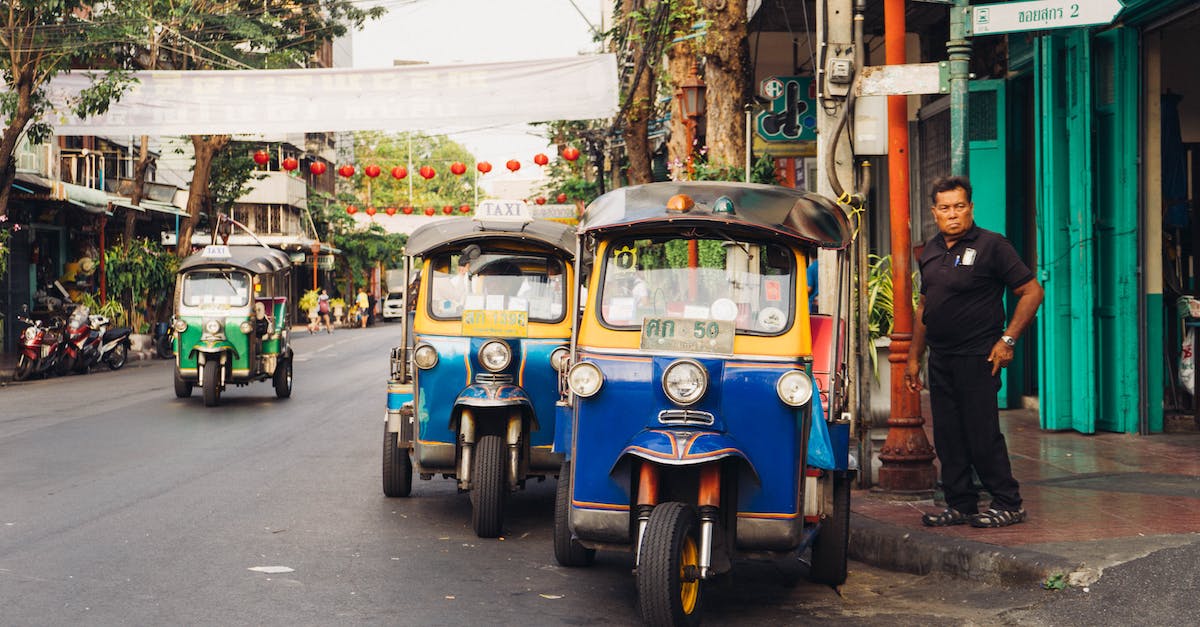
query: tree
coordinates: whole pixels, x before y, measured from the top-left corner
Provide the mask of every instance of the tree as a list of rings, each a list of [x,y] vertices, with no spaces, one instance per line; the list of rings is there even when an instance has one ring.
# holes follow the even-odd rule
[[[82,0],[9,0],[0,16],[0,71],[4,76],[6,90],[0,96],[0,113],[3,117],[4,129],[0,136],[0,216],[7,216],[12,184],[15,177],[15,153],[23,135],[33,145],[45,141],[52,133],[52,126],[42,119],[51,107],[45,90],[51,78],[74,67],[87,67],[98,60],[115,58],[120,40],[113,34],[119,30],[120,21],[103,14],[94,20],[88,3]],[[129,75],[119,66],[108,71],[95,74],[93,83],[69,103],[75,114],[84,117],[105,112],[112,101],[120,96],[129,83]]]
[[[354,161],[360,165],[351,181],[353,193],[347,201],[365,206],[386,207],[411,206],[415,208],[430,206],[439,208],[446,205],[474,204],[475,158],[466,148],[445,136],[430,136],[419,133],[405,133],[393,134],[371,131],[355,132],[354,149]],[[420,176],[417,170],[425,165],[435,168],[436,176],[427,180]],[[364,171],[367,165],[378,165],[383,172],[375,179],[366,176]],[[391,176],[390,170],[398,166],[408,169],[405,179],[398,180]],[[455,175],[449,169],[454,162],[463,163],[468,169],[463,175]]]
[[[712,163],[729,166],[734,166],[742,162],[748,148],[745,143],[745,106],[750,100],[750,70],[747,25],[746,2],[709,2],[704,15],[711,19],[701,45],[704,53],[704,76],[707,86],[707,159]]]
[[[130,19],[126,22],[128,36],[140,46],[133,56],[143,68],[198,69],[261,69],[306,66],[323,45],[384,14],[386,9],[379,7],[364,9],[354,0],[115,0],[113,5]],[[181,225],[177,254],[182,257],[190,252],[189,243],[203,211],[213,209],[209,188],[212,160],[231,143],[229,135],[195,135],[191,138],[195,152],[195,161],[187,208],[189,215]]]

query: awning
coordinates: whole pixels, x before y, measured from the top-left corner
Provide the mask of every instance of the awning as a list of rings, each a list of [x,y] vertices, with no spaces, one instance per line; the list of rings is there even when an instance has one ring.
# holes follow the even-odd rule
[[[107,193],[101,190],[50,179],[41,176],[30,172],[22,172],[18,171],[15,176],[13,186],[18,189],[34,196],[45,195],[45,200],[64,202],[78,207],[89,213],[110,215]]]
[[[107,201],[113,205],[142,212],[151,211],[182,217],[186,217],[189,215],[187,210],[168,203],[146,199],[142,200],[140,205],[135,205],[128,199],[124,197],[114,196],[109,196]]]

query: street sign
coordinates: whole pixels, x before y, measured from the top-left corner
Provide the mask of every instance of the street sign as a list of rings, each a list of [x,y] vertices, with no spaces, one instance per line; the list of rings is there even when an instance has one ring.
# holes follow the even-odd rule
[[[971,30],[967,36],[1110,24],[1123,7],[1121,0],[1032,0],[1034,1],[1000,3],[971,6]]]
[[[775,142],[816,141],[816,108],[811,77],[789,76],[791,77],[770,77],[761,82],[760,93],[771,101],[766,110],[757,114],[755,124],[757,135],[764,140]]]

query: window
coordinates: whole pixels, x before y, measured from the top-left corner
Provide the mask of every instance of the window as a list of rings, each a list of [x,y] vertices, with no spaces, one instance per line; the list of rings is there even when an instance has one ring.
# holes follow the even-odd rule
[[[202,270],[185,274],[183,281],[183,305],[191,307],[240,307],[249,304],[249,276],[242,272],[230,271]]]
[[[560,260],[544,255],[496,250],[486,250],[469,262],[461,265],[459,254],[443,254],[431,259],[431,286],[429,302],[430,314],[436,319],[459,319],[464,310],[526,311],[530,321],[545,322],[557,322],[563,319],[566,299],[565,268]]]

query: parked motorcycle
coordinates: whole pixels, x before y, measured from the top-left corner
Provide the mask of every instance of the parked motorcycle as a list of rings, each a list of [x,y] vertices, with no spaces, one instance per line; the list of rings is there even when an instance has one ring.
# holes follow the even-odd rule
[[[48,322],[31,319],[23,315],[18,315],[17,320],[28,325],[21,333],[21,341],[22,347],[12,377],[14,381],[22,381],[35,374],[50,374],[59,373],[63,363],[63,321],[55,318]]]
[[[157,322],[154,327],[153,340],[153,345],[157,356],[162,359],[172,359],[174,356],[173,335],[171,330],[172,322]]]
[[[91,316],[95,332],[99,337],[99,353],[97,357],[97,363],[104,363],[111,370],[117,370],[123,367],[127,362],[129,353],[131,349],[131,339],[132,329],[125,327],[108,328],[109,321],[107,317],[101,316]]]
[[[103,363],[113,370],[119,369],[126,364],[131,346],[130,337],[132,330],[126,327],[108,328],[110,322],[108,318],[102,315],[92,315],[84,304],[75,307],[67,327],[67,340],[65,344],[64,370],[72,370],[79,373],[87,373],[93,367]]]

